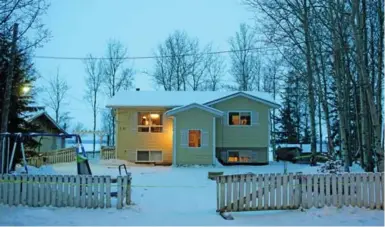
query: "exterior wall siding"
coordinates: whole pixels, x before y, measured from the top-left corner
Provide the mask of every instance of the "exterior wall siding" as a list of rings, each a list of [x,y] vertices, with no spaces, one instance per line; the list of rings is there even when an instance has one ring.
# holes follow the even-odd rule
[[[243,97],[237,97],[213,105],[211,106],[226,113],[226,116],[221,119],[217,119],[216,130],[216,147],[237,147],[241,148],[258,147],[268,147],[268,137],[269,131],[268,124],[269,126],[268,118],[269,108],[265,105],[261,103],[256,102]],[[259,121],[257,125],[245,126],[234,126],[228,125],[227,118],[227,113],[230,111],[250,111],[257,112],[259,117]]]
[[[175,115],[176,119],[176,160],[178,165],[189,164],[200,164],[209,165],[213,163],[213,116],[212,114],[197,108],[195,108],[177,114]],[[205,135],[202,134],[202,138],[207,134],[207,145],[204,145],[201,140],[201,148],[192,148],[184,146],[181,143],[182,138],[181,134],[183,130],[188,130],[190,129],[201,129]]]
[[[40,142],[40,147],[36,147],[34,150],[37,152],[49,152],[55,150],[61,149],[65,147],[65,138],[46,136],[39,136],[37,137],[33,137],[35,141]],[[43,132],[48,133],[58,134],[61,133],[60,131],[55,128],[52,127],[52,123],[46,119],[47,118],[41,116],[33,121],[33,124],[37,125]],[[31,148],[26,148],[29,149]]]
[[[231,99],[218,103],[212,105],[212,107],[225,112],[225,116],[222,118],[218,118],[216,124],[216,157],[222,157],[223,153],[229,150],[250,150],[257,155],[253,158],[252,163],[259,164],[264,164],[268,163],[269,129],[269,107],[264,104],[242,97],[236,97]],[[250,111],[254,113],[253,118],[256,112],[258,115],[258,124],[247,126],[234,126],[228,125],[228,119],[227,114],[232,111]]]
[[[163,133],[152,133],[138,132],[137,123],[137,117],[136,113],[139,112],[151,111],[164,112],[168,110],[164,108],[121,108],[116,111],[117,126],[116,129],[116,146],[118,159],[126,160],[132,162],[136,162],[137,150],[153,150],[162,151],[162,160],[161,164],[172,164],[172,136],[173,138],[172,120],[163,115]]]
[[[213,119],[214,115],[205,111],[196,108],[175,114],[176,124],[175,130],[173,127],[173,118],[163,115],[163,133],[150,133],[138,132],[137,127],[137,112],[148,111],[166,112],[169,109],[163,108],[120,108],[116,110],[116,146],[118,159],[136,162],[136,158],[137,150],[162,150],[163,158],[162,164],[171,164],[173,160],[173,144],[175,144],[175,152],[176,164],[213,164],[213,149],[216,149],[216,156],[220,157],[223,152],[227,150],[251,150],[258,155],[253,159],[253,163],[260,164],[268,163],[269,129],[269,107],[262,103],[255,102],[244,97],[237,97],[211,105],[213,107],[226,113],[226,117],[220,118],[216,118],[215,134],[213,128]],[[251,111],[258,114],[259,122],[250,126],[229,126],[227,120],[227,113],[230,111]],[[207,146],[203,146],[199,148],[191,148],[181,144],[181,132],[189,129],[200,129],[207,134]],[[215,147],[213,148],[213,136],[215,136]],[[175,141],[173,141],[174,137],[175,132]]]

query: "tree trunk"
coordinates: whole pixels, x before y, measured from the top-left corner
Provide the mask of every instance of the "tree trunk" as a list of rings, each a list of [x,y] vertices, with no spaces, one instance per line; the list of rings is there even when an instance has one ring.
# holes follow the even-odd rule
[[[310,118],[311,140],[311,151],[313,158],[315,157],[316,153],[316,129],[315,114],[316,108],[315,101],[313,75],[313,71],[311,61],[310,37],[309,20],[309,10],[308,1],[304,0],[304,8],[303,23],[305,40],[306,52],[306,71],[307,75],[308,95],[309,106]],[[314,164],[314,158],[312,164]]]

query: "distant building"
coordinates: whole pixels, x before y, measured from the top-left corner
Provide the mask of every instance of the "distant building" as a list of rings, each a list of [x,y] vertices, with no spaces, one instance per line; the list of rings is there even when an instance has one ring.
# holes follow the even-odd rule
[[[62,133],[67,134],[63,128],[54,121],[44,109],[43,107],[36,107],[36,112],[29,113],[26,117],[26,121],[27,121],[37,126],[42,132],[47,133],[60,134]],[[38,137],[34,137],[34,141],[35,140],[41,144],[34,150],[37,152],[46,152],[55,150],[65,148],[65,138],[55,137],[40,136]]]

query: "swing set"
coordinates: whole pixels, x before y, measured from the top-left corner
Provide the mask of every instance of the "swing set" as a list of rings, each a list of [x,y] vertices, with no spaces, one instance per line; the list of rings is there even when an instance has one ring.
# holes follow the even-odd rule
[[[75,137],[76,141],[76,152],[77,174],[80,175],[92,175],[92,174],[88,160],[81,138],[79,134],[68,134],[34,133],[0,133],[0,142],[2,143],[0,168],[0,174],[8,174],[12,173],[12,167],[14,163],[14,159],[17,146],[20,145],[20,149],[22,154],[22,164],[27,175],[28,173],[28,164],[26,158],[25,151],[24,142],[27,138],[43,136],[52,137],[58,137],[68,139]],[[131,174],[127,172],[126,164],[122,164],[118,166],[119,175],[122,175],[122,168],[124,168],[126,174],[129,178],[129,181],[131,181]],[[118,197],[118,191],[110,192],[111,197]],[[14,140],[14,144],[11,152],[10,147],[11,149],[10,143],[12,138]],[[111,180],[112,185],[117,183],[117,179],[115,178]]]
[[[43,136],[51,137],[70,138],[75,138],[77,144],[76,149],[76,153],[77,171],[78,175],[92,175],[92,174],[87,157],[81,138],[78,134],[67,134],[35,133],[0,133],[1,142],[2,144],[1,155],[1,159],[0,174],[6,174],[10,173],[14,162],[15,153],[18,145],[20,145],[20,149],[22,154],[22,163],[26,173],[28,174],[28,164],[26,158],[25,151],[24,142],[27,138]],[[10,143],[13,138],[14,142],[12,149],[10,151],[11,145]]]

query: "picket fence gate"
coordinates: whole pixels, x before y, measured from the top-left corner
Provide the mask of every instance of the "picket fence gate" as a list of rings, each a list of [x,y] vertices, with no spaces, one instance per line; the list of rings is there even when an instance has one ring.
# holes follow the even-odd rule
[[[95,208],[110,208],[112,205],[112,196],[116,197],[116,209],[122,209],[124,205],[129,205],[131,202],[131,176],[119,176],[113,179],[109,176],[102,176],[80,175],[75,176],[59,175],[8,175],[0,175],[0,204],[4,204],[12,206],[22,205],[26,206],[37,207],[47,206],[62,207]],[[115,190],[114,196],[110,194]],[[116,186],[112,187],[114,183]]]
[[[266,210],[274,210],[297,209],[301,207],[306,209],[312,207],[321,208],[325,206],[331,206],[340,207],[344,206],[363,207],[373,209],[383,209],[384,205],[384,196],[383,179],[384,173],[355,173],[333,174],[298,174],[291,173],[287,174],[251,174],[227,175],[215,177],[217,185],[217,212],[228,212]]]
[[[115,147],[102,147],[101,150],[101,159],[104,160],[117,159],[116,150],[115,152]]]

